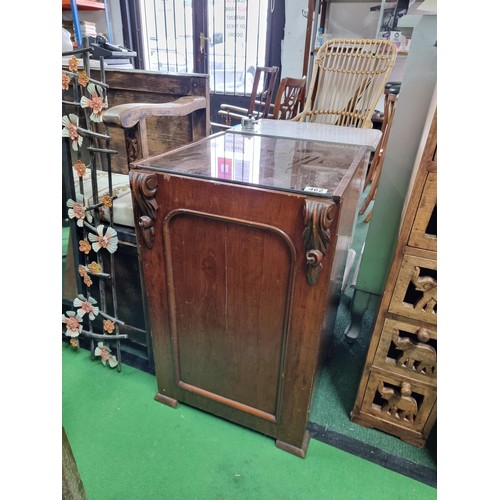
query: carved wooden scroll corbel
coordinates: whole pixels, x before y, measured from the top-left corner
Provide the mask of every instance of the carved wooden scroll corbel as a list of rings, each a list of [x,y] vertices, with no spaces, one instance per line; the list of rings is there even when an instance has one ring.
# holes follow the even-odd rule
[[[132,192],[138,208],[139,217],[138,218],[138,224],[141,230],[143,240],[147,248],[152,248],[154,241],[154,223],[158,207],[155,196],[157,190],[158,182],[156,174],[138,173],[131,170],[130,175]]]
[[[306,274],[308,285],[315,285],[323,268],[323,259],[326,255],[329,242],[331,238],[330,231],[330,227],[333,220],[334,204],[326,204],[314,201],[306,200],[304,208],[304,216],[305,228],[303,235],[306,252]]]

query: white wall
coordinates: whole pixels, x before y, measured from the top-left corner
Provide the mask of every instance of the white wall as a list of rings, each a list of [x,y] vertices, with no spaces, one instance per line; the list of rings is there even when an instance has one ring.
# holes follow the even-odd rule
[[[378,38],[377,29],[380,13],[380,9],[376,11],[371,11],[371,7],[380,7],[381,1],[368,2],[364,0],[352,0],[348,2],[344,1],[331,0],[328,6],[327,12],[326,31],[337,38]],[[423,12],[417,10],[422,4],[422,0],[410,0],[408,14],[420,14]],[[390,8],[395,6],[396,2],[386,1],[385,7]]]
[[[285,32],[284,39],[282,43],[282,77],[289,76],[287,77],[301,78],[304,58],[304,47],[307,23],[307,18],[303,16],[302,11],[307,12],[308,0],[285,0]]]
[[[379,17],[379,11],[370,11],[371,7],[380,5],[380,2],[367,3],[365,2],[360,3],[346,2],[333,2],[328,5],[326,27],[325,32],[336,38],[375,38],[378,19]]]
[[[379,296],[383,290],[392,258],[409,183],[429,110],[435,91],[437,79],[437,15],[425,15],[420,17],[413,33],[413,41],[408,57],[404,84],[401,88],[396,107],[391,130],[386,149],[386,154],[375,201],[373,207],[373,214],[368,230],[355,291]]]

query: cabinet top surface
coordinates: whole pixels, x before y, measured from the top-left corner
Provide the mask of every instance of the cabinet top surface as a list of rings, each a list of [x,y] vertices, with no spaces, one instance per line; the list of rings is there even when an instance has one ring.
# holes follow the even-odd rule
[[[136,167],[157,170],[162,172],[220,182],[224,182],[298,193],[327,198],[341,197],[356,169],[362,164],[367,148],[363,146],[355,146],[334,144],[318,141],[223,132],[171,152],[147,158],[136,163]]]
[[[367,129],[341,126],[311,122],[301,122],[290,120],[259,119],[256,123],[255,127],[250,130],[246,130],[240,125],[233,126],[229,131],[253,135],[259,135],[277,137],[286,137],[296,139],[302,139],[322,141],[331,143],[358,146],[366,146],[370,151],[374,151],[377,147],[382,135],[381,131],[376,129]]]

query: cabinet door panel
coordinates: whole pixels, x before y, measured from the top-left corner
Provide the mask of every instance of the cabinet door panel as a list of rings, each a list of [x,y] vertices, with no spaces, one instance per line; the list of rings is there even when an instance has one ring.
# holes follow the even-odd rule
[[[280,393],[280,383],[288,334],[289,314],[295,262],[290,242],[282,233],[268,226],[189,211],[181,211],[166,218],[164,229],[165,256],[169,289],[174,291],[170,301],[171,330],[173,335],[177,383],[180,387],[252,413],[252,409],[269,415],[260,415],[276,422]],[[192,243],[196,234],[196,246]]]

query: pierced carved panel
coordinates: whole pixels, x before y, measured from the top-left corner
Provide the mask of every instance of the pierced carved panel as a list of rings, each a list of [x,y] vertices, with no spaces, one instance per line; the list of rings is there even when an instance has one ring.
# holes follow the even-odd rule
[[[401,379],[372,372],[367,387],[366,395],[363,402],[362,411],[370,414],[388,422],[420,432],[422,431],[436,400],[436,390],[419,385],[407,379]]]
[[[412,394],[412,385],[408,382],[402,382],[399,387],[395,387],[382,381],[379,381],[375,400],[381,400],[380,406],[380,410],[384,416],[388,416],[408,423],[413,424],[419,410],[419,406],[416,399]]]
[[[135,202],[138,208],[138,222],[144,242],[148,249],[153,247],[155,231],[154,226],[158,205],[155,197],[158,185],[158,180],[156,174],[148,174],[139,172],[131,171],[130,176],[131,189],[134,197]]]
[[[331,237],[330,227],[334,219],[335,205],[322,203],[316,201],[306,200],[304,207],[304,216],[305,228],[303,232],[303,236],[306,252],[306,274],[308,285],[315,285],[323,268],[323,258],[326,256]]]
[[[429,172],[427,176],[414,220],[410,235],[408,245],[433,251],[437,251],[437,172]]]
[[[436,384],[437,370],[437,330],[390,319],[385,319],[382,333],[375,357],[374,364],[408,376],[414,377],[426,383]]]
[[[403,259],[389,308],[389,312],[428,322],[433,324],[437,324],[437,261],[406,254]]]

